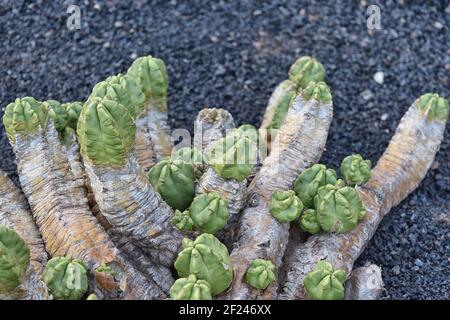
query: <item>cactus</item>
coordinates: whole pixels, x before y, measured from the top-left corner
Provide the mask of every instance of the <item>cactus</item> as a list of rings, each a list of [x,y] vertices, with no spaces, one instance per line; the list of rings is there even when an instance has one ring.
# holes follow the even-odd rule
[[[287,113],[289,109],[297,95],[297,90],[291,84],[291,80],[286,80],[280,84],[280,90],[287,91],[283,95],[277,102],[278,103],[275,107],[275,110],[270,124],[267,129],[279,129],[283,123]]]
[[[327,169],[325,165],[319,164],[314,164],[313,166],[303,171],[294,182],[294,190],[304,205],[308,208],[313,208],[314,204],[314,198],[316,195],[319,188],[328,184],[334,185],[337,182],[336,173],[333,169]]]
[[[0,293],[5,293],[13,290],[20,285],[26,270],[30,262],[30,251],[24,240],[13,230],[1,225],[0,226]]]
[[[195,229],[204,232],[214,234],[223,228],[227,223],[228,217],[227,200],[222,198],[217,192],[212,192],[210,193],[200,194],[194,198],[189,210],[189,214],[193,221]]]
[[[170,295],[171,299],[176,300],[212,300],[211,290],[211,286],[208,281],[203,280],[199,279],[193,273],[187,277],[176,280],[170,290]]]
[[[256,259],[252,261],[250,266],[247,270],[245,276],[245,281],[249,284],[255,288],[264,290],[272,283],[275,281],[275,267],[273,263],[269,260],[260,259]]]
[[[415,104],[418,109],[423,113],[427,113],[428,120],[433,120],[435,119],[443,121],[447,121],[449,114],[449,104],[447,100],[441,97],[437,94],[428,93],[421,96]]]
[[[177,259],[174,265],[180,277],[187,277],[193,273],[198,279],[205,280],[211,284],[211,294],[216,295],[226,290],[232,282],[233,274],[231,267],[230,259],[227,248],[216,238],[210,234],[204,233],[199,236],[193,241],[187,238],[183,239],[182,245],[183,249],[179,254]]]
[[[342,162],[340,169],[346,183],[351,186],[363,184],[367,182],[371,177],[371,160],[363,160],[360,154],[351,155],[346,157]]]
[[[303,56],[295,61],[295,63],[290,67],[289,72],[289,76],[290,80],[294,81],[300,88],[306,87],[310,82],[317,81],[323,81],[325,74],[325,70],[323,66],[320,62],[313,58],[308,56]]]
[[[344,297],[344,287],[343,285],[345,281],[346,275],[345,271],[341,270],[334,270],[332,265],[327,261],[319,261],[313,269],[304,279],[304,285],[308,298],[314,300],[342,300]]]
[[[77,259],[71,260],[64,257],[54,257],[48,261],[43,274],[43,281],[45,282],[53,296],[57,300],[78,300],[82,298],[87,291],[88,286],[87,267],[82,261]]]
[[[179,230],[186,231],[192,231],[194,228],[194,222],[190,215],[190,214],[189,210],[181,211],[180,210],[176,210],[173,219],[172,217],[172,222]]]
[[[199,178],[205,172],[206,155],[202,152],[195,148],[185,147],[178,149],[171,159],[176,160],[181,160],[184,162],[192,164],[194,168],[195,177]]]
[[[314,82],[309,82],[305,88],[301,91],[301,93],[306,100],[310,100],[313,99],[317,101],[319,101],[323,103],[328,103],[330,102],[332,98],[329,87],[328,87],[326,83],[322,81],[316,82],[312,81]]]
[[[303,205],[301,201],[295,194],[293,190],[287,191],[277,191],[272,195],[270,204],[269,209],[270,213],[280,222],[290,222],[298,218],[300,214],[303,209]]]
[[[315,234],[321,231],[321,229],[320,225],[317,220],[317,215],[315,210],[313,209],[306,209],[302,214],[299,223],[300,227],[302,230],[311,234]]]
[[[190,205],[194,197],[195,191],[195,177],[194,168],[192,164],[184,162],[181,160],[169,160],[164,160],[155,165],[148,173],[148,178],[153,187],[160,193],[162,197],[173,209],[184,210]]]
[[[87,300],[99,300],[97,295],[95,293],[91,293],[91,295],[90,293],[86,299]]]

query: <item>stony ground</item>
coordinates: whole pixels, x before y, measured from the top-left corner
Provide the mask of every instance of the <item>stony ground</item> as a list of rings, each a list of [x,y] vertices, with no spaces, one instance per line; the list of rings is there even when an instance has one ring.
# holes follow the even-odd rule
[[[86,98],[94,84],[112,74],[124,72],[133,59],[141,55],[151,54],[162,58],[167,62],[170,78],[170,114],[173,128],[191,128],[197,112],[205,106],[223,107],[231,111],[238,123],[259,124],[269,97],[276,84],[286,78],[289,65],[300,55],[313,55],[323,63],[327,70],[326,80],[332,89],[335,115],[322,163],[337,167],[344,156],[356,151],[375,162],[380,157],[402,115],[415,98],[426,92],[437,92],[450,99],[450,7],[448,1],[328,1],[239,1],[133,1],[50,1],[0,0],[0,104],[2,108],[17,97],[31,95],[39,99],[82,100]],[[432,169],[418,190],[387,216],[358,263],[371,261],[381,265],[386,286],[385,297],[395,299],[450,299],[450,196],[450,128],[448,124],[445,138]],[[0,127],[0,167],[15,177],[14,156]],[[381,31],[368,31],[366,9],[369,4],[378,4],[381,11]],[[68,30],[66,8],[73,3],[81,6],[81,30]]]

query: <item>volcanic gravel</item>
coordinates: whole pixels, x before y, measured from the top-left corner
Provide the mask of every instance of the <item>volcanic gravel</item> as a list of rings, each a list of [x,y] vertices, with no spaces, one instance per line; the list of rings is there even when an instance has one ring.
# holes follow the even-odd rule
[[[448,1],[262,1],[112,1],[0,1],[0,105],[2,109],[17,97],[31,95],[38,99],[56,99],[64,102],[86,99],[95,84],[110,75],[125,71],[135,57],[150,54],[165,59],[170,77],[170,114],[172,127],[193,129],[193,121],[198,111],[206,106],[224,107],[232,113],[237,123],[259,125],[270,94],[277,84],[286,78],[289,66],[301,55],[313,55],[326,66],[326,80],[332,90],[335,114],[322,162],[336,168],[345,155],[359,153],[375,162],[381,156],[401,117],[413,101],[424,92],[436,92],[450,99],[450,6]],[[386,290],[383,297],[395,299],[450,299],[450,205],[450,133],[447,125],[446,135],[432,169],[417,190],[386,217],[358,263],[373,262],[382,267]],[[0,130],[1,168],[17,181],[13,154],[1,127]],[[72,31],[67,28],[67,8],[71,3],[81,7],[81,29]],[[368,5],[379,5],[381,16],[381,30],[368,30],[366,22]]]

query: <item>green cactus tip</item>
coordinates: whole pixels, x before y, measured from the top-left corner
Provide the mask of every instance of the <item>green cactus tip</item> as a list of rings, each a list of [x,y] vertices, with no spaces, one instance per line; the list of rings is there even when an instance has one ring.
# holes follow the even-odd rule
[[[179,148],[172,157],[173,160],[181,160],[184,162],[192,164],[194,167],[194,172],[196,177],[199,178],[203,175],[205,169],[206,157],[204,153],[199,150],[195,148],[187,147]]]
[[[313,270],[305,277],[303,284],[309,299],[316,300],[340,300],[344,299],[344,284],[346,277],[346,272],[340,269],[335,270],[331,264],[327,261],[324,260],[317,263]]]
[[[77,128],[78,119],[80,115],[81,111],[83,107],[83,103],[78,101],[62,104],[63,108],[65,108],[67,114],[68,120],[67,124],[71,129],[76,130]]]
[[[30,261],[30,250],[24,241],[15,231],[0,224],[0,293],[5,293],[13,290],[20,285]]]
[[[269,285],[275,281],[275,267],[271,260],[257,259],[252,261],[250,266],[247,270],[245,276],[245,281],[249,284],[255,288],[263,290],[267,288]]]
[[[211,290],[211,286],[208,281],[198,279],[194,273],[185,278],[181,278],[175,281],[169,292],[171,299],[176,300],[212,300]]]
[[[289,190],[287,191],[277,191],[273,193],[271,199],[269,209],[270,213],[280,222],[290,222],[298,218],[300,214],[303,209],[303,205],[300,199],[298,198],[293,190]]]
[[[105,99],[95,98],[91,98],[83,107],[78,121],[77,130],[78,140],[80,144],[80,150],[84,157],[96,165],[108,167],[120,167],[124,165],[128,152],[133,149],[136,128],[134,120],[124,106],[114,101]]]
[[[320,164],[316,164],[311,167],[303,171],[298,177],[294,183],[294,190],[304,205],[308,208],[314,208],[314,198],[319,188],[327,184],[335,184],[337,180],[336,173],[333,169],[329,169],[324,165]]]
[[[310,82],[306,87],[301,93],[304,99],[308,101],[312,99],[313,99],[321,103],[327,103],[331,102],[332,98],[331,92],[328,86],[325,82],[321,81],[319,82]]]
[[[216,192],[207,193],[201,194],[195,197],[190,207],[189,212],[194,224],[195,229],[204,232],[214,234],[220,230],[226,225],[228,218],[227,200],[223,198]]]
[[[189,211],[190,210],[181,211],[179,210],[175,210],[174,217],[172,218],[172,222],[179,230],[186,231],[192,231],[194,228],[194,222],[191,217]]]
[[[448,120],[449,112],[449,103],[445,98],[441,97],[437,94],[428,93],[423,95],[417,100],[416,105],[421,112],[427,115],[430,120],[436,119],[444,121]]]
[[[280,84],[280,89],[278,90],[283,90],[283,94],[279,100],[278,99],[278,104],[274,107],[275,109],[271,122],[268,129],[279,129],[282,125],[288,112],[290,107],[297,96],[297,88],[293,86],[292,80],[286,80]]]
[[[351,186],[363,184],[367,182],[371,177],[371,160],[364,160],[360,154],[356,154],[345,157],[340,167],[341,174],[342,174],[346,183]]]
[[[98,296],[94,293],[91,293],[91,295],[90,293],[86,299],[87,300],[99,300]]]
[[[47,262],[43,275],[43,280],[56,300],[78,300],[82,298],[87,291],[88,286],[87,269],[86,265],[82,261],[75,259],[76,260],[71,260],[64,257],[54,257]]]
[[[325,74],[325,68],[320,62],[313,58],[309,56],[304,56],[296,60],[296,62],[290,67],[289,74],[289,78],[297,84],[301,88],[305,88],[310,82],[317,81],[323,81]]]
[[[303,212],[301,217],[299,221],[300,227],[302,230],[311,234],[315,234],[320,232],[321,230],[320,224],[318,223],[317,218],[316,211],[313,209],[308,209]]]
[[[182,251],[179,253],[174,265],[180,277],[187,277],[192,274],[199,279],[207,281],[211,286],[211,295],[217,295],[224,291],[230,286],[233,276],[230,258],[227,247],[211,234],[205,233],[197,237],[194,242],[186,237],[182,243]]]
[[[166,159],[168,160],[163,160],[156,164],[148,173],[148,178],[150,183],[161,196],[173,209],[184,210],[191,204],[195,194],[195,174],[193,165],[182,161],[183,160],[176,160]]]

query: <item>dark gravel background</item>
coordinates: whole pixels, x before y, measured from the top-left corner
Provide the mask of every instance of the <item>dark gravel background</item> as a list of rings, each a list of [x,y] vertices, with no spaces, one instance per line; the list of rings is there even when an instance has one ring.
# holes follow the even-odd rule
[[[124,71],[136,56],[151,54],[163,58],[167,62],[170,79],[170,114],[173,127],[191,128],[197,112],[205,106],[223,107],[231,111],[238,123],[259,124],[269,97],[276,84],[286,78],[289,65],[300,55],[314,55],[326,66],[326,79],[332,89],[335,109],[335,114],[323,162],[336,168],[343,157],[353,152],[358,152],[375,162],[381,155],[404,112],[420,94],[431,91],[450,99],[450,1],[338,1],[241,1],[237,2],[207,1],[96,1],[8,1],[0,0],[0,104],[2,108],[17,97],[31,95],[39,99],[82,100],[86,98],[94,84],[112,74]],[[450,191],[450,133],[447,125],[446,137],[432,169],[418,189],[386,218],[358,263],[371,261],[381,266],[386,287],[385,297],[395,299],[450,299],[450,207],[448,203]],[[1,168],[15,178],[14,156],[0,127]],[[381,30],[370,33],[366,26],[366,7],[376,3],[381,9]],[[81,6],[81,30],[71,31],[66,27],[67,7],[73,3]],[[384,81],[381,85],[372,78],[376,72],[384,72]]]

